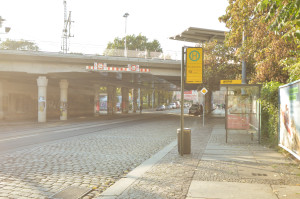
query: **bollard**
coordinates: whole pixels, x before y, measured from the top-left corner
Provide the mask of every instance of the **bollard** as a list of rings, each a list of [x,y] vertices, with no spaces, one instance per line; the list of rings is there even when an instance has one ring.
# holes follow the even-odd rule
[[[191,129],[189,128],[184,128],[183,133],[184,133],[183,136],[183,154],[190,154],[191,152]],[[178,143],[177,141],[178,147],[178,151],[180,155],[181,147],[181,135],[180,133],[181,129],[179,129],[181,128],[177,129],[177,137]]]

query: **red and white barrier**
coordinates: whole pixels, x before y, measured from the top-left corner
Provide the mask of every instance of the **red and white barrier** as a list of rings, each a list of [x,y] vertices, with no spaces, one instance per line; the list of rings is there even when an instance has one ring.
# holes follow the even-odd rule
[[[107,71],[111,71],[132,72],[150,72],[150,69],[140,68],[139,65],[131,65],[129,64],[127,68],[125,67],[117,67],[111,66],[113,67],[108,67],[106,63],[99,63],[95,62],[94,65],[95,66],[86,66],[86,70],[94,70]]]

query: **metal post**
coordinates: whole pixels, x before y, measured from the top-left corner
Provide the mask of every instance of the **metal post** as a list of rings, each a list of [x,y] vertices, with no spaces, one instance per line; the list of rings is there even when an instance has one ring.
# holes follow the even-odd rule
[[[261,143],[261,105],[260,101],[257,101],[259,108],[259,120],[258,125],[259,125],[258,129],[259,143],[260,145]],[[260,97],[260,86],[259,88],[259,99]],[[280,123],[277,124],[280,125]],[[280,95],[279,98],[280,100]],[[280,105],[280,102],[279,103]]]
[[[181,115],[180,130],[181,128],[180,133],[180,155],[183,156],[183,137],[184,133],[183,135],[184,127],[184,102],[183,104],[184,98],[184,55],[185,47],[182,47],[182,52],[181,69]]]
[[[242,84],[247,84],[246,79],[246,64],[244,56],[245,52],[244,54],[244,44],[243,46],[243,50],[242,55],[243,53],[242,64]],[[244,42],[246,38],[243,30],[243,45],[244,43]]]
[[[203,107],[203,128],[205,125],[205,96],[204,94]]]
[[[228,127],[227,129],[228,119],[228,86],[226,86],[226,90],[225,101],[225,121],[226,135],[226,142],[227,144],[228,134],[228,129],[227,131]]]

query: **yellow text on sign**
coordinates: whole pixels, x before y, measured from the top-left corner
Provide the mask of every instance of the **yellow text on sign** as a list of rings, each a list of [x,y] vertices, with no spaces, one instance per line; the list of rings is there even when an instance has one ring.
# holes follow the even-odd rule
[[[201,48],[187,48],[187,52],[186,57],[187,57],[186,68],[186,83],[193,84],[201,84],[203,80],[202,81],[203,61],[203,49]]]
[[[242,82],[242,80],[220,80],[220,84],[241,84]]]

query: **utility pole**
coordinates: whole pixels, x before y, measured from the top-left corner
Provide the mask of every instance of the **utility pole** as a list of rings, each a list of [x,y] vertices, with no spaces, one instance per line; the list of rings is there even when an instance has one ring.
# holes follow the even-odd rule
[[[245,59],[244,55],[245,57],[244,43],[246,38],[245,35],[245,31],[243,31],[242,40],[242,46],[243,50],[242,55],[243,53],[242,62],[242,84],[247,84],[246,75],[246,63]]]
[[[69,39],[70,37],[74,37],[74,35],[71,35],[71,23],[75,22],[73,21],[71,21],[71,11],[69,11],[69,17],[67,14],[67,4],[66,0],[63,0],[64,8],[64,24],[62,36],[62,41],[61,48],[63,53],[67,53],[69,49],[68,45]]]

